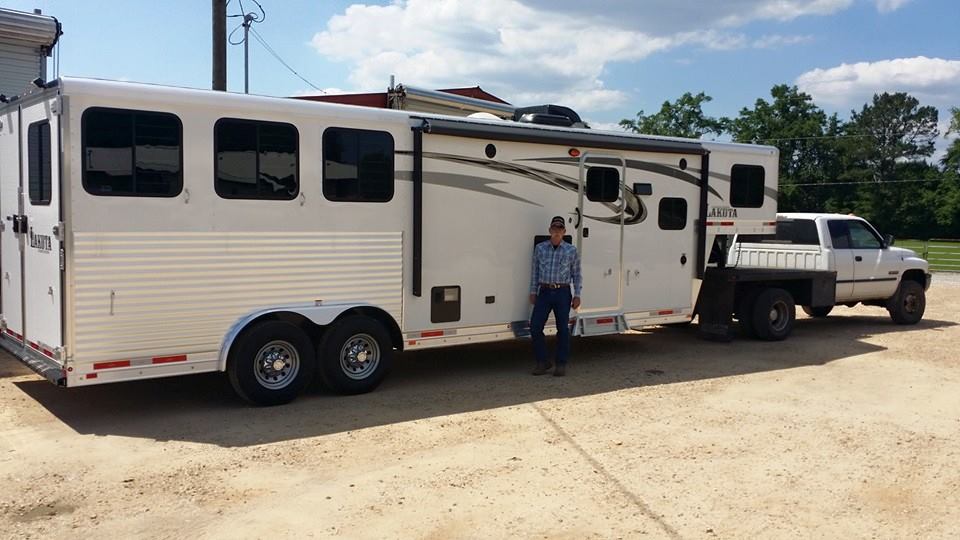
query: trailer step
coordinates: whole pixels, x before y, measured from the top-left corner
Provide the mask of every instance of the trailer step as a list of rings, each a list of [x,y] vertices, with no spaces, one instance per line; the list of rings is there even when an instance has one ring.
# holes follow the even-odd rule
[[[23,344],[5,336],[0,336],[0,346],[18,359],[33,371],[58,386],[66,386],[66,373],[62,365],[51,359],[23,346]]]

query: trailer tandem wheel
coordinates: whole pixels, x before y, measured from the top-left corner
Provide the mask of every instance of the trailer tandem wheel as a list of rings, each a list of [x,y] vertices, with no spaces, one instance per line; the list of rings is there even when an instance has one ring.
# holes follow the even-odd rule
[[[230,352],[227,365],[228,377],[235,392],[244,399],[254,404],[266,406],[284,404],[294,400],[313,377],[316,361],[312,343],[308,336],[296,325],[281,321],[264,321],[255,324],[240,334]]]
[[[336,322],[324,334],[319,347],[319,372],[325,386],[339,393],[346,394],[359,394],[372,391],[382,382],[391,367],[393,355],[393,345],[388,332],[378,320],[362,315],[351,315]]]

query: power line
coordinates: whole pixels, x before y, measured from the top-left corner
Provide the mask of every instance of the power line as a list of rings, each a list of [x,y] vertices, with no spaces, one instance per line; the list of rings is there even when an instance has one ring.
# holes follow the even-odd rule
[[[263,45],[265,49],[285,67],[304,82],[320,92],[325,93],[322,89],[306,79],[290,66],[281,58],[255,29],[251,28],[250,31],[259,42]]]
[[[910,179],[906,180],[871,181],[830,182],[816,183],[781,183],[779,187],[794,186],[800,187],[813,186],[826,186],[849,185],[870,185],[885,184],[908,183],[942,182],[944,179]]]

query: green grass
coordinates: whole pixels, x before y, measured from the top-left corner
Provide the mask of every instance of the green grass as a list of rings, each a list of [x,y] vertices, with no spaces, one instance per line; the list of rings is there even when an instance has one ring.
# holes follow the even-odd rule
[[[917,240],[896,240],[894,246],[901,247],[913,250],[930,263],[930,269],[936,271],[945,271],[960,272],[960,240],[944,240],[934,239],[929,241]]]

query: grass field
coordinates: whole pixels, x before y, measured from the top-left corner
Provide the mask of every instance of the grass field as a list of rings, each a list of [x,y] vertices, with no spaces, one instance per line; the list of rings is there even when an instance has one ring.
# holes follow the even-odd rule
[[[960,240],[942,240],[935,239],[931,240],[897,240],[894,246],[910,249],[915,251],[930,263],[930,269],[936,271],[945,271],[960,272]]]

